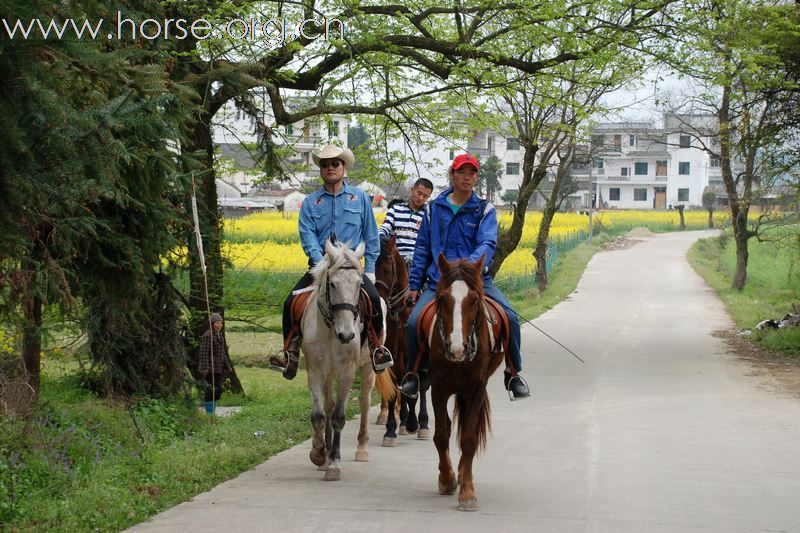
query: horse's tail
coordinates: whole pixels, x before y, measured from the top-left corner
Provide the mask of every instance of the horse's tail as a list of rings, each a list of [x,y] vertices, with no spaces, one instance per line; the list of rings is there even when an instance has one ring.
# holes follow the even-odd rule
[[[454,409],[454,418],[457,422],[457,439],[460,441],[462,431],[467,421],[464,415],[467,410],[467,401],[472,402],[478,401],[478,397],[482,396],[479,411],[477,415],[476,432],[476,451],[483,449],[486,445],[488,435],[491,431],[491,427],[490,406],[488,394],[485,387],[481,387],[476,395],[467,395],[463,393],[456,394]]]
[[[396,382],[389,370],[376,374],[376,387],[382,401],[390,402],[397,397],[399,390]]]

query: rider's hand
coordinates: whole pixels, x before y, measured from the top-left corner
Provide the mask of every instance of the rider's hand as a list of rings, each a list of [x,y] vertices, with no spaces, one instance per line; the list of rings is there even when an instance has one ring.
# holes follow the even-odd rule
[[[411,304],[415,304],[419,296],[419,291],[415,290],[410,290],[408,293],[407,297],[407,301],[411,301]]]
[[[375,273],[371,272],[369,272],[365,273],[365,275],[370,282],[374,285],[376,280]]]

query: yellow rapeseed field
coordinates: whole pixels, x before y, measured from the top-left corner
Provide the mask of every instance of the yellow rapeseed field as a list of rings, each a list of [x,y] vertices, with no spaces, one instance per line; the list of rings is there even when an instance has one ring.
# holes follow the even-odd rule
[[[299,245],[297,213],[286,215],[282,213],[259,213],[236,219],[225,219],[226,253],[236,269],[300,273],[307,268],[307,259]],[[608,230],[643,226],[655,231],[666,231],[677,228],[679,224],[679,215],[677,211],[607,210],[595,213],[595,228],[603,227]],[[529,275],[535,271],[535,261],[532,255],[542,216],[541,212],[528,211],[520,245],[505,261],[500,272],[500,277],[515,277]],[[549,232],[551,241],[576,237],[579,233],[588,231],[588,215],[575,213],[556,213]],[[707,211],[686,211],[684,215],[688,229],[701,229],[707,227]],[[513,217],[508,213],[500,213],[498,219],[502,228],[509,228]],[[727,222],[728,211],[719,211],[714,216],[717,227]],[[383,213],[375,216],[379,225],[383,219]]]

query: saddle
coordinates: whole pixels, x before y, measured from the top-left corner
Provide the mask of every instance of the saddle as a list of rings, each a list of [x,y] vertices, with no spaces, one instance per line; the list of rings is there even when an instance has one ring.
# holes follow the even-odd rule
[[[284,348],[286,350],[294,337],[302,334],[301,328],[302,318],[308,306],[311,296],[314,291],[312,287],[299,290],[294,293],[295,297],[292,301],[290,312],[291,329],[286,341]],[[363,328],[361,334],[361,343],[363,344],[369,334],[372,338],[372,341],[378,346],[382,345],[372,327],[371,318],[374,312],[371,300],[365,291],[361,288],[361,294],[359,298],[358,310],[363,322],[367,327]]]
[[[482,310],[489,327],[491,353],[503,352],[507,354],[510,337],[510,327],[508,317],[500,304],[487,296],[482,300]],[[417,335],[420,351],[431,346],[435,330],[435,325],[438,315],[436,300],[432,300],[423,309],[417,322]]]
[[[308,306],[312,294],[314,291],[312,286],[295,292],[295,296],[292,302],[290,310],[290,318],[291,328],[284,345],[284,350],[288,350],[288,348],[293,339],[302,333],[301,328],[302,318]]]

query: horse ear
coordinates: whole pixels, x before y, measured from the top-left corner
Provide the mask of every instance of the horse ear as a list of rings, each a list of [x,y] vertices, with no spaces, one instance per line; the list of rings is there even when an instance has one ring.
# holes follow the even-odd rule
[[[445,257],[443,253],[440,252],[437,259],[437,263],[439,268],[440,273],[443,275],[450,270],[450,264]]]
[[[475,263],[477,269],[480,274],[483,274],[486,256],[482,255],[476,264]]]
[[[363,257],[365,250],[365,244],[362,240],[359,244],[354,251],[354,252],[357,257],[357,259],[361,259]]]
[[[328,255],[332,257],[335,253],[335,249],[330,239],[326,239],[325,242],[325,251],[326,255]]]

